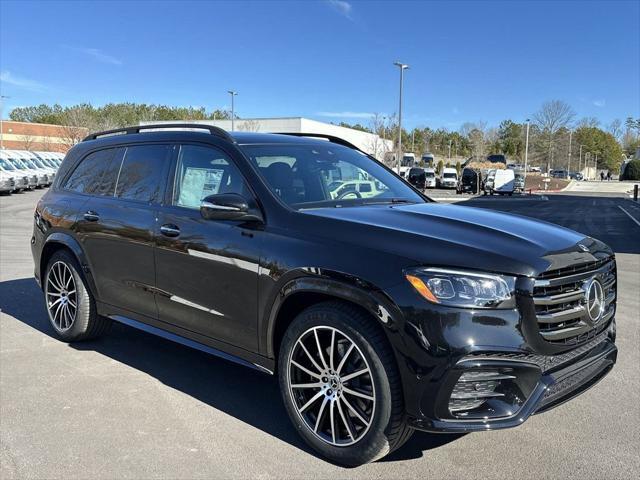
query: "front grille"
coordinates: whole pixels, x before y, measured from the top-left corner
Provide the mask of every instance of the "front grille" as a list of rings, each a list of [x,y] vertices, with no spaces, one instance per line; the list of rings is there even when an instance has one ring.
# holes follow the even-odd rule
[[[616,284],[616,269],[615,262],[611,257],[599,261],[580,264],[569,267],[546,272],[536,278],[533,297],[538,325],[541,336],[547,341],[553,343],[572,345],[581,343],[594,337],[606,327],[615,312]],[[604,296],[604,309],[600,318],[595,322],[590,319],[587,310],[586,293],[589,283],[594,277],[601,283]]]

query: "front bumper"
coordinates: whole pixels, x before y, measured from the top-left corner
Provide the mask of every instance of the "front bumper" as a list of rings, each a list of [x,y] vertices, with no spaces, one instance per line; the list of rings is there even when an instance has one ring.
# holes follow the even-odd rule
[[[527,359],[525,355],[520,359],[515,356],[503,358],[487,356],[467,357],[457,364],[461,371],[469,371],[474,369],[527,368],[538,372],[538,379],[525,402],[515,411],[504,410],[509,414],[503,416],[470,420],[450,418],[446,419],[414,418],[409,421],[413,428],[433,432],[449,432],[458,433],[509,428],[519,426],[532,415],[549,410],[577,396],[595,385],[611,371],[617,359],[617,348],[609,332],[602,338],[597,340],[597,344],[587,351],[579,348],[575,356],[559,366],[543,372],[538,362],[542,357]],[[548,357],[547,361],[555,357]]]
[[[516,285],[516,308],[499,310],[465,309],[440,306],[425,301],[409,288],[401,285],[388,291],[402,314],[402,325],[397,328],[398,335],[389,334],[402,378],[406,412],[409,424],[416,429],[434,432],[468,432],[518,426],[533,414],[550,409],[578,395],[596,383],[608,373],[616,362],[617,350],[615,343],[615,314],[572,344],[555,343],[544,340],[538,326],[533,300],[526,288],[527,279],[520,279]],[[494,386],[487,380],[476,380],[492,372],[499,381]],[[467,406],[467,398],[472,405],[472,398],[484,400],[476,406]]]

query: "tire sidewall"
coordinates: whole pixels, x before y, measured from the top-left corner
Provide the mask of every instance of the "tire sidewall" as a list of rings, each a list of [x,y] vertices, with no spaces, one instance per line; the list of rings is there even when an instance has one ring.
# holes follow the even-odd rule
[[[62,250],[55,253],[49,261],[44,279],[45,283],[45,306],[49,321],[57,336],[66,341],[71,341],[79,337],[87,331],[89,318],[93,309],[92,299],[86,285],[83,277],[80,272],[80,267],[76,259],[66,251]],[[69,268],[73,276],[76,288],[77,312],[73,324],[69,329],[61,330],[56,326],[51,313],[48,307],[47,290],[46,290],[51,269],[56,262],[62,262]]]
[[[343,465],[354,466],[370,462],[385,455],[390,449],[385,433],[390,420],[392,405],[392,399],[386,371],[378,352],[350,322],[348,317],[335,309],[318,306],[302,312],[292,323],[285,334],[280,348],[278,373],[281,392],[288,415],[301,436],[317,451],[331,460]],[[356,345],[364,356],[369,365],[375,388],[375,409],[372,423],[364,436],[353,445],[341,447],[331,445],[323,441],[314,434],[299,416],[289,390],[289,355],[299,337],[311,328],[318,326],[333,327],[347,335]]]

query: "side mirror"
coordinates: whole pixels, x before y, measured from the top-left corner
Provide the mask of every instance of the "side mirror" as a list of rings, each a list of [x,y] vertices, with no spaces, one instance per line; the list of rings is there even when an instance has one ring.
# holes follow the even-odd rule
[[[251,222],[252,221],[263,221],[259,215],[249,213],[249,206],[247,201],[242,195],[231,193],[226,194],[215,194],[207,197],[200,203],[200,212],[202,217],[209,220],[231,220]]]

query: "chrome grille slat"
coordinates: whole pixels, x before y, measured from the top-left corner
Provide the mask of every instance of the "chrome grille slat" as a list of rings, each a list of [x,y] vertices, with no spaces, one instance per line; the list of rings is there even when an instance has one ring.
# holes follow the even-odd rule
[[[585,314],[586,310],[584,306],[578,306],[573,308],[556,312],[549,314],[538,314],[537,317],[539,323],[561,323],[570,320],[582,317]]]
[[[576,344],[580,343],[605,326],[615,313],[616,281],[615,261],[612,257],[593,262],[580,264],[573,266],[546,272],[537,277],[534,283],[533,298],[540,335],[547,341],[566,344]],[[589,319],[585,303],[586,288],[590,279],[596,275],[603,287],[605,312],[596,324]]]
[[[581,289],[572,291],[555,295],[539,296],[534,297],[534,303],[537,305],[553,305],[555,304],[569,302],[581,299],[584,295],[584,291]]]

